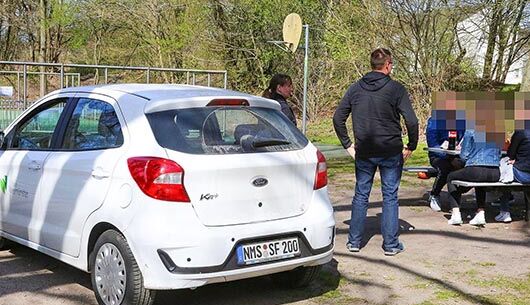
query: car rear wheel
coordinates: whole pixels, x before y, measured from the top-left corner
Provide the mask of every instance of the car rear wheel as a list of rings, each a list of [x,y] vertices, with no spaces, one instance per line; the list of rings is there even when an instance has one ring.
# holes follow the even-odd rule
[[[288,271],[272,275],[274,281],[283,287],[295,288],[299,288],[308,286],[316,277],[321,270],[321,266],[299,267],[293,270]]]
[[[148,290],[143,285],[143,278],[136,261],[123,235],[113,230],[107,230],[98,239],[90,258],[91,279],[94,292],[97,300],[100,305],[149,305],[153,303],[155,296],[155,291]]]

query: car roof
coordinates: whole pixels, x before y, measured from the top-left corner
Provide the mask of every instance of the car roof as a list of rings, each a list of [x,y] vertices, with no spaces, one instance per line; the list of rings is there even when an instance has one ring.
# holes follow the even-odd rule
[[[110,85],[105,85],[87,86],[64,88],[53,93],[97,93],[107,95],[117,99],[121,99],[124,94],[130,94],[145,99],[147,102],[144,111],[148,113],[178,108],[201,107],[205,106],[213,99],[228,99],[232,98],[241,99],[245,99],[249,102],[250,106],[265,107],[280,110],[281,108],[278,102],[273,100],[244,93],[225,89],[210,87],[188,85],[166,84],[114,84]]]

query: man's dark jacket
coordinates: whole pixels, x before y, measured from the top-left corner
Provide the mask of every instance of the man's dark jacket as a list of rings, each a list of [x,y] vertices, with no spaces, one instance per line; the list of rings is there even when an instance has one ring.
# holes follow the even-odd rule
[[[352,114],[353,131],[355,138],[356,157],[362,158],[383,157],[389,157],[401,153],[403,149],[402,132],[400,121],[400,114],[404,118],[408,134],[409,142],[406,146],[411,150],[415,150],[418,142],[418,121],[411,104],[408,93],[404,86],[393,80],[387,74],[373,71],[365,75],[361,80],[350,86],[336,110],[333,119],[334,128],[344,148],[350,147],[352,143],[347,133],[346,122],[348,115]]]

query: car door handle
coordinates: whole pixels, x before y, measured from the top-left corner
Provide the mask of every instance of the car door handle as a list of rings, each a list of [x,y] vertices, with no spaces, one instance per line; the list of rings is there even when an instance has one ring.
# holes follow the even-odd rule
[[[102,179],[110,177],[110,173],[100,168],[97,168],[93,170],[91,174],[92,176],[93,177],[97,179]]]
[[[35,171],[39,171],[42,168],[40,164],[34,161],[33,161],[29,164],[28,169]]]

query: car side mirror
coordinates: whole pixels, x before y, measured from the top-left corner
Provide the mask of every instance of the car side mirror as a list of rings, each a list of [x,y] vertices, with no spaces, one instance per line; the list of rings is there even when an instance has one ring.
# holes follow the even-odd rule
[[[2,149],[4,145],[4,141],[5,135],[3,131],[0,131],[0,149]]]

